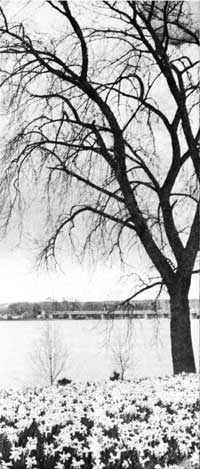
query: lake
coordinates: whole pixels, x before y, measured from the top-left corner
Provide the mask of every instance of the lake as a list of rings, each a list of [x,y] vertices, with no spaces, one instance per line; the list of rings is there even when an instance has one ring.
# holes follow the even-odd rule
[[[116,352],[124,347],[129,350],[130,356],[129,368],[127,370],[127,378],[135,376],[139,377],[146,376],[160,376],[172,373],[172,365],[170,348],[169,319],[165,318],[156,319],[134,319],[131,323],[124,319],[118,319],[113,322],[108,320],[57,320],[49,321],[50,326],[58,333],[60,343],[67,347],[68,357],[65,371],[61,374],[76,381],[95,380],[93,381],[108,379],[116,365]],[[47,321],[0,321],[0,387],[16,387],[41,385],[45,383],[39,373],[33,358],[35,352],[40,346],[40,340],[47,325]],[[197,369],[199,365],[199,319],[192,319],[191,323],[193,344]]]

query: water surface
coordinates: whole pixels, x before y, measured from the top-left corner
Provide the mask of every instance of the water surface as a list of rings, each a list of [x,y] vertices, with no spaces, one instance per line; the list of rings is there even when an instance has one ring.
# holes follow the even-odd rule
[[[59,333],[59,341],[67,348],[69,357],[66,363],[66,368],[62,375],[77,381],[94,380],[103,380],[109,378],[115,366],[114,351],[124,346],[130,350],[130,362],[127,371],[127,378],[134,376],[160,376],[172,373],[172,366],[169,329],[169,319],[162,318],[158,319],[134,319],[130,325],[126,319],[117,320],[114,322],[106,320],[55,320],[50,322]],[[39,342],[47,323],[46,321],[0,321],[0,387],[13,387],[45,384],[37,370],[32,357],[39,346]],[[197,368],[199,364],[199,323],[198,319],[192,319],[192,338]]]

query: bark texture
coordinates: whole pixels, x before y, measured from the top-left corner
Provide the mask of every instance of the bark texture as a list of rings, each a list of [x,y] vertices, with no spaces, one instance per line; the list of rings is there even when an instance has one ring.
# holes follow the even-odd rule
[[[188,289],[184,281],[182,281],[180,286],[174,289],[174,293],[170,295],[171,319],[170,329],[171,341],[171,346],[174,374],[185,372],[196,372],[195,362],[194,357],[191,334],[190,310],[189,306],[188,293]]]

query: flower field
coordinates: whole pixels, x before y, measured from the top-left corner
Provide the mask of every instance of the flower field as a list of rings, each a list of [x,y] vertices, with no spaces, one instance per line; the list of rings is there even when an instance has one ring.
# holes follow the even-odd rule
[[[176,377],[145,379],[128,382],[109,382],[98,384],[70,384],[64,387],[56,386],[40,389],[28,389],[24,391],[0,391],[0,468],[53,469],[121,469],[156,469],[174,466],[187,459],[191,468],[199,468],[199,383],[197,375],[183,375]]]

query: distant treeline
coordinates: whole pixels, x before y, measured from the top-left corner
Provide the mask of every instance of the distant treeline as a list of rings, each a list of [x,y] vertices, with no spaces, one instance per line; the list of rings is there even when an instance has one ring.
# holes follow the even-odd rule
[[[123,310],[127,310],[127,305],[123,305],[118,301],[91,301],[87,302],[73,301],[63,301],[45,301],[36,303],[22,302],[13,303],[9,305],[7,311],[11,314],[16,314],[20,315],[26,312],[31,312],[35,317],[43,311],[47,313],[52,313],[56,311],[61,311],[59,312],[67,311],[71,312],[76,311],[110,311],[118,309]],[[144,310],[148,309],[155,310],[155,302],[148,300],[144,300],[142,301],[132,302],[131,307],[129,304],[129,308],[135,308],[140,310]]]
[[[91,312],[89,311],[98,312],[113,312],[118,310],[123,311],[131,310],[132,312],[137,311],[152,311],[157,312],[161,310],[166,312],[169,311],[169,300],[163,300],[154,301],[150,300],[138,300],[133,302],[128,306],[118,301],[91,301],[87,302],[73,301],[66,301],[46,301],[34,303],[24,302],[11,303],[7,308],[2,311],[0,306],[0,313],[5,313],[10,317],[17,316],[19,317],[24,315],[25,317],[35,318],[44,312],[47,316],[56,312],[60,313],[65,312]],[[199,300],[191,300],[189,305],[193,308],[198,308],[199,304]]]

